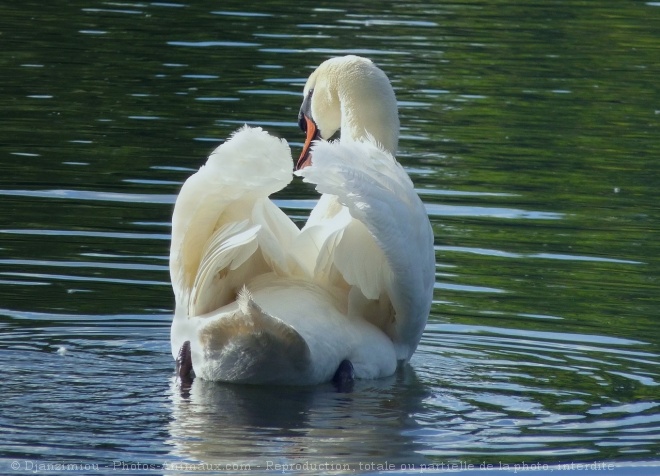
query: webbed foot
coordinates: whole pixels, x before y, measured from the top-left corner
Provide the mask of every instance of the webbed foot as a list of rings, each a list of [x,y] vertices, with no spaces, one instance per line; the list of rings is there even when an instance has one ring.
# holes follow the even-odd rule
[[[354,369],[352,364],[349,360],[345,359],[340,364],[338,368],[333,377],[332,382],[339,392],[346,393],[351,391],[353,387],[354,381]]]
[[[179,351],[176,360],[176,370],[178,379],[182,386],[190,386],[192,383],[194,375],[193,373],[192,358],[191,354],[190,341],[185,341]]]

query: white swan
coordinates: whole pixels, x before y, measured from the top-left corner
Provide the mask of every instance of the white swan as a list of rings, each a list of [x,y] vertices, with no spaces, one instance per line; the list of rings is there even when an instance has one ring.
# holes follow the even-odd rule
[[[181,366],[179,373],[184,376],[191,368],[202,379],[249,383],[316,384],[334,379],[377,378],[393,374],[399,361],[410,359],[421,337],[431,305],[435,265],[432,230],[425,209],[406,173],[393,157],[397,146],[399,124],[394,93],[386,75],[370,61],[353,55],[324,61],[310,77],[305,87],[299,123],[308,134],[296,172],[323,194],[301,231],[268,197],[292,181],[292,163],[289,145],[257,128],[242,128],[212,153],[205,165],[185,182],[175,204],[170,259],[171,280],[177,302],[171,333],[172,353]],[[326,142],[335,132],[341,127],[341,141]]]

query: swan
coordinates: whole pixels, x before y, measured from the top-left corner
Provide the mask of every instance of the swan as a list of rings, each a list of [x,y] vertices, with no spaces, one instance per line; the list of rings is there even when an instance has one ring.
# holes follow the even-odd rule
[[[311,385],[326,382],[352,382],[353,378],[373,379],[393,375],[399,362],[410,359],[422,335],[431,306],[435,271],[433,233],[426,211],[407,174],[394,157],[398,143],[399,121],[394,91],[385,73],[369,60],[353,55],[326,60],[311,74],[304,88],[299,123],[307,137],[294,171],[289,145],[259,128],[244,126],[211,153],[205,165],[184,182],[173,208],[170,271],[176,306],[171,331],[171,346],[181,379],[191,375],[207,380],[255,384]],[[302,230],[268,197],[290,184],[296,174],[322,194]],[[329,140],[340,129],[340,140]]]

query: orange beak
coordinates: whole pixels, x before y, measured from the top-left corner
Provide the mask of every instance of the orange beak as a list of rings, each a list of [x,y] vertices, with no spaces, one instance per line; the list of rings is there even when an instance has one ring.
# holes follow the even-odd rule
[[[306,139],[302,151],[295,168],[299,170],[312,164],[312,158],[310,149],[312,142],[320,138],[320,133],[314,121],[304,114],[301,119],[301,124],[304,119],[304,122],[306,134]]]

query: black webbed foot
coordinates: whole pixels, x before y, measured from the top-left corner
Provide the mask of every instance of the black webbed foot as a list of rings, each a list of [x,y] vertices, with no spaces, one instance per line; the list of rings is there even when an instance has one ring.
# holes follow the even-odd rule
[[[354,369],[352,364],[349,360],[345,359],[340,364],[338,368],[333,377],[332,382],[339,392],[346,393],[350,392],[352,390],[354,382]]]
[[[190,341],[185,341],[179,351],[176,360],[176,367],[177,377],[182,387],[190,387],[194,377],[190,344]]]

